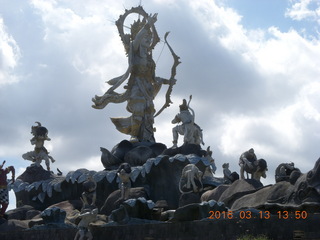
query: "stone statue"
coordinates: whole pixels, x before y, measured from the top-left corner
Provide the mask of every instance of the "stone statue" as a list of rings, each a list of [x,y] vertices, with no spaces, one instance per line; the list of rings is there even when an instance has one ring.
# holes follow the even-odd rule
[[[212,156],[212,151],[210,149],[210,145],[207,149],[206,153],[204,157],[207,158],[208,162],[209,162],[209,166],[206,167],[203,175],[203,178],[212,178],[215,173],[215,172],[217,168],[215,164],[215,161]]]
[[[260,181],[261,176],[262,177],[266,178],[267,164],[265,160],[264,159],[260,159],[258,160],[256,156],[253,148],[252,148],[242,154],[241,155],[239,159],[240,173],[240,179],[245,179],[244,174],[245,170],[247,173],[247,178],[249,178],[248,173],[252,174],[250,178]]]
[[[4,215],[9,204],[8,184],[7,179],[7,175],[10,171],[12,174],[12,183],[16,182],[15,181],[15,170],[13,166],[10,166],[4,169],[3,167],[6,161],[2,161],[4,162],[0,165],[0,206],[1,204],[0,213],[0,219],[3,218]]]
[[[245,179],[244,174],[244,169],[245,167],[251,169],[253,169],[253,162],[258,160],[254,152],[254,149],[252,148],[250,149],[242,154],[241,155],[239,159],[240,173],[240,177],[241,179]],[[247,178],[249,178],[248,176],[248,172],[247,174]]]
[[[157,14],[149,15],[139,6],[130,10],[126,10],[125,14],[120,16],[116,23],[128,58],[128,67],[126,72],[122,75],[112,79],[107,82],[111,86],[103,96],[95,96],[92,100],[94,104],[92,107],[98,109],[102,109],[110,103],[118,103],[127,102],[127,111],[131,113],[131,116],[126,118],[110,118],[120,132],[130,135],[131,137],[130,141],[135,142],[142,141],[155,142],[154,135],[154,117],[158,115],[163,108],[170,105],[170,95],[172,88],[176,81],[174,77],[176,73],[175,67],[179,64],[179,57],[173,54],[175,62],[171,72],[171,76],[169,80],[155,76],[155,71],[156,65],[152,57],[152,50],[159,41],[159,38],[154,24],[157,20]],[[169,84],[170,86],[166,95],[167,99],[166,105],[156,114],[153,101],[163,84]],[[144,17],[132,23],[129,35],[124,33],[124,21],[130,13],[136,13]],[[113,90],[117,89],[124,81],[128,79],[124,93],[118,93]],[[172,53],[172,48],[168,45]]]
[[[239,179],[239,175],[235,172],[231,172],[229,168],[229,163],[224,163],[222,166],[223,169],[224,181],[225,184],[230,184],[234,182],[234,181]]]
[[[122,163],[119,167],[117,173],[117,174],[120,180],[119,185],[119,186],[121,193],[121,199],[126,200],[128,199],[130,191],[131,185],[130,177],[131,175],[131,169],[130,164],[126,163]]]
[[[275,180],[276,182],[285,181],[290,181],[290,175],[295,171],[302,172],[299,169],[294,167],[294,163],[292,162],[290,163],[283,163],[278,166],[275,171]]]
[[[189,101],[188,105],[187,102],[184,98],[183,102],[180,106],[179,105],[180,111],[175,117],[172,121],[172,124],[181,123],[183,124],[181,124],[176,126],[172,129],[173,135],[173,148],[177,147],[178,138],[179,134],[180,134],[184,136],[184,144],[194,144],[198,145],[202,144],[204,145],[202,133],[202,129],[195,123],[195,115],[194,111],[189,105],[192,98],[192,96],[191,95]]]
[[[78,231],[75,236],[74,240],[92,240],[93,238],[93,236],[89,228],[89,224],[93,222],[97,219],[98,210],[97,208],[93,209],[89,209],[91,208],[82,210],[79,216],[81,219],[77,227],[78,227]]]
[[[97,185],[95,181],[93,180],[92,176],[89,176],[87,180],[83,183],[84,193],[83,191],[81,199],[83,203],[83,209],[90,208],[92,209],[95,208],[96,198],[96,189]]]
[[[179,183],[179,189],[181,193],[185,193],[196,192],[194,193],[200,192],[203,188],[202,183],[202,179],[203,173],[193,164],[188,164],[183,168],[181,176]],[[200,188],[199,186],[200,184]]]
[[[32,145],[35,145],[34,151],[31,151],[26,153],[22,155],[23,159],[32,161],[35,165],[39,167],[41,164],[42,160],[45,160],[45,163],[48,171],[50,171],[50,159],[53,164],[56,161],[50,156],[48,151],[47,150],[44,146],[44,142],[46,141],[50,141],[51,140],[48,136],[48,132],[47,128],[43,127],[40,122],[35,122],[39,125],[35,126],[31,126],[31,133],[34,136],[30,141]]]

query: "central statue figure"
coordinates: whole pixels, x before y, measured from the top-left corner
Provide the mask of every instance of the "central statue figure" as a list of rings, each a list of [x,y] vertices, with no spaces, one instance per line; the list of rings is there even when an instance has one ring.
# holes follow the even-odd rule
[[[128,57],[128,70],[122,75],[112,79],[107,82],[111,86],[103,96],[95,96],[92,100],[94,103],[93,108],[100,109],[104,108],[109,103],[121,103],[127,101],[127,109],[132,115],[126,118],[110,118],[120,132],[131,135],[130,142],[146,141],[151,142],[155,142],[154,135],[154,122],[155,110],[153,101],[163,84],[170,84],[171,89],[176,80],[174,78],[175,72],[174,68],[174,73],[169,80],[155,76],[155,69],[156,65],[152,57],[152,50],[159,40],[154,24],[157,20],[157,14],[149,15],[139,6],[130,10],[126,10],[125,14],[120,16],[116,23]],[[125,34],[123,28],[126,17],[131,13],[135,13],[143,16],[143,20],[134,21],[129,34]],[[120,94],[114,91],[117,88],[128,79],[127,83],[124,87],[125,91]]]

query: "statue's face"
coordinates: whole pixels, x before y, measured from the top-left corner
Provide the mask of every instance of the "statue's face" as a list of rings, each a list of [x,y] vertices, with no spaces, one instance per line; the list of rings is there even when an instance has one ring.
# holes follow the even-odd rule
[[[151,42],[151,35],[150,34],[146,34],[142,39],[141,42],[141,46],[146,47],[146,48],[150,46]]]

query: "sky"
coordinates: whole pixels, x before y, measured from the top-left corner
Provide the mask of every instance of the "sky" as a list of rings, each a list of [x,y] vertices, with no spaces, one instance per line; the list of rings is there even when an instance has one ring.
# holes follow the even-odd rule
[[[222,177],[222,163],[230,162],[230,171],[239,171],[238,158],[245,151],[253,147],[258,158],[264,158],[268,164],[267,178],[261,180],[265,184],[274,184],[274,169],[281,163],[292,161],[303,172],[308,172],[319,157],[320,123],[320,2],[316,0],[151,0],[89,0],[0,0],[0,161],[5,160],[16,168],[18,177],[32,162],[21,159],[22,154],[34,150],[29,141],[32,137],[30,130],[37,120],[49,130],[50,141],[46,142],[45,146],[56,160],[52,167],[54,173],[58,167],[65,175],[79,168],[102,171],[100,146],[110,150],[119,142],[130,137],[117,131],[109,117],[129,117],[124,104],[111,104],[101,110],[93,109],[91,99],[96,95],[102,95],[110,86],[104,82],[124,73],[128,65],[123,46],[114,23],[124,11],[141,3],[147,13],[158,13],[158,19],[155,25],[162,41],[154,48],[153,57],[157,65],[156,76],[169,78],[173,59],[163,40],[164,33],[170,31],[168,41],[182,62],[177,69],[176,82],[171,97],[173,104],[155,119],[155,140],[172,147],[172,120],[178,112],[182,99],[192,97],[191,106],[196,113],[195,121],[203,130],[205,149],[210,145],[218,168],[215,176]],[[164,103],[166,89],[164,85],[154,101],[159,110]],[[11,209],[15,201],[11,190]],[[183,143],[180,136],[178,145]]]

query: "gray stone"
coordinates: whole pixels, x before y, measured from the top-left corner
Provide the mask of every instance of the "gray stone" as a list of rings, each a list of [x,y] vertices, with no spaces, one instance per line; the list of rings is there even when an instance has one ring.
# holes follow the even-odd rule
[[[9,219],[26,220],[27,218],[27,212],[35,209],[32,206],[28,205],[23,205],[25,206],[18,207],[18,208],[7,211],[6,213]]]
[[[110,215],[112,211],[120,207],[120,205],[126,200],[121,199],[121,191],[119,190],[117,190],[115,191],[109,195],[104,204],[100,210],[100,213],[103,214]],[[136,187],[138,188],[131,188],[129,194],[128,198],[131,199],[136,199],[142,197],[146,198],[147,199],[149,198],[144,188],[140,187]]]
[[[66,211],[54,206],[55,207],[52,207],[48,208],[41,213],[41,217],[42,217],[46,225],[47,224],[64,224],[66,216]]]
[[[156,157],[155,156],[155,155],[150,147],[145,146],[141,145],[134,148],[125,154],[124,161],[132,166],[140,166],[144,164],[150,158]]]

